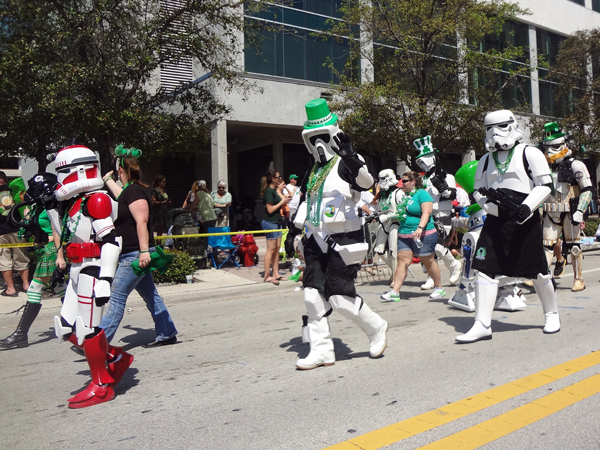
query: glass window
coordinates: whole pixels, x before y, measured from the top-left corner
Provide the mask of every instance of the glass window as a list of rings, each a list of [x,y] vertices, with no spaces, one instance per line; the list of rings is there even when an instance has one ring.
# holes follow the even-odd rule
[[[571,1],[578,4],[582,6],[585,6],[585,1],[583,0],[569,0]]]
[[[538,55],[542,55],[547,63],[551,66],[555,64],[561,43],[567,38],[560,35],[543,30],[537,28],[536,33],[537,37]],[[548,71],[540,68],[539,73],[540,79],[548,75]]]
[[[345,67],[350,52],[349,41],[345,39],[340,42],[332,39],[325,40],[312,35],[312,31],[299,28],[286,26],[272,31],[261,30],[259,43],[256,47],[248,45],[245,52],[245,70],[250,72],[327,83],[339,81],[327,64],[328,59],[332,61],[334,69],[357,80],[359,76],[359,62],[355,62],[348,73]],[[246,24],[251,25],[251,19],[246,19]]]
[[[592,9],[597,12],[600,12],[600,0],[592,0]]]

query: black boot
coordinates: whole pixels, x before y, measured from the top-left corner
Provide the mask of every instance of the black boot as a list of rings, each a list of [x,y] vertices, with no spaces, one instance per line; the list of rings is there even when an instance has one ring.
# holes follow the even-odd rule
[[[0,340],[0,348],[20,348],[28,346],[28,338],[27,334],[32,324],[36,318],[41,308],[41,303],[34,303],[26,302],[21,319],[14,333],[5,339]]]

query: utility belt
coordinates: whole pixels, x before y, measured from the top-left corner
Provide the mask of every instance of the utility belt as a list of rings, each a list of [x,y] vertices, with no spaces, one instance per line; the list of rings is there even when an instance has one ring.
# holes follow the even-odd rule
[[[71,262],[76,263],[82,262],[84,258],[93,258],[100,257],[101,253],[101,246],[97,243],[90,242],[86,243],[76,243],[68,244],[66,248],[66,253]]]
[[[555,202],[547,203],[543,203],[543,212],[571,212],[577,211],[579,201],[579,197],[575,197],[573,198],[569,198],[567,203],[562,203]]]
[[[363,262],[368,250],[368,245],[364,240],[364,235],[362,229],[356,231],[335,235],[341,242],[338,243],[331,235],[327,235],[323,236],[315,232],[312,233],[312,237],[316,240],[322,240],[330,248],[338,253],[347,265],[360,264]],[[302,239],[302,244],[306,247],[308,240],[306,233]]]

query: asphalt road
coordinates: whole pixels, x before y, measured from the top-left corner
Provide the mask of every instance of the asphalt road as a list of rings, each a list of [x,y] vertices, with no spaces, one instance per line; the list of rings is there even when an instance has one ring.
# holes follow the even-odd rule
[[[68,410],[66,399],[88,384],[90,377],[86,362],[54,338],[51,318],[59,309],[45,307],[31,330],[29,348],[0,352],[1,449],[226,449],[321,449],[338,444],[338,449],[378,448],[413,449],[430,444],[432,448],[473,448],[496,449],[600,449],[598,414],[600,410],[600,382],[593,377],[600,373],[600,359],[591,353],[600,349],[598,318],[600,294],[600,253],[587,252],[584,265],[587,290],[571,294],[572,266],[558,281],[562,330],[556,335],[543,335],[543,313],[536,295],[525,288],[528,306],[524,312],[494,312],[492,340],[466,345],[454,344],[454,337],[470,329],[474,315],[447,307],[444,299],[432,300],[418,288],[425,278],[418,268],[402,290],[403,300],[397,303],[383,302],[378,295],[386,290],[385,280],[359,283],[358,290],[372,309],[389,321],[388,347],[382,359],[369,359],[367,337],[352,323],[334,313],[331,318],[337,364],[308,371],[295,371],[295,360],[308,354],[308,346],[301,343],[302,292],[294,292],[292,283],[284,283],[270,295],[253,296],[250,288],[246,297],[223,300],[183,297],[169,301],[169,308],[180,333],[180,344],[147,350],[139,345],[154,339],[151,317],[141,304],[133,301],[113,344],[123,345],[136,359],[117,388],[115,401],[81,410]],[[0,332],[3,337],[13,331],[17,319],[10,315],[0,317]],[[495,387],[506,397],[485,394]],[[488,428],[495,438],[482,437]],[[547,370],[563,363],[562,370]],[[544,370],[542,375],[523,379]],[[442,267],[444,281],[449,273]]]

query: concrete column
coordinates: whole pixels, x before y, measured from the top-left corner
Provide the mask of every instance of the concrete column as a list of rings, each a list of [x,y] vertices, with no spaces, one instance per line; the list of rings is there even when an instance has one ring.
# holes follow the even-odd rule
[[[463,104],[469,104],[469,83],[468,79],[469,75],[467,72],[461,73],[459,72],[458,77],[459,79],[459,87],[460,91],[459,98],[459,102]],[[462,63],[464,59],[465,55],[465,50],[467,46],[467,41],[457,32],[457,56],[459,63],[459,71],[461,67],[464,67]]]
[[[396,174],[400,177],[405,173],[411,170],[406,161],[398,160],[396,162]]]
[[[216,183],[223,178],[229,185],[228,178],[228,163],[227,140],[227,127],[225,119],[212,122],[211,127],[211,184],[212,188],[216,188]]]
[[[530,60],[534,69],[531,73],[531,93],[532,113],[538,115],[540,114],[540,101],[539,78],[539,73],[537,69],[538,56],[537,53],[537,38],[535,26],[529,24],[529,44]]]
[[[461,166],[466,164],[472,161],[476,160],[476,154],[474,150],[468,150],[463,153],[462,158]]]
[[[373,48],[373,42],[371,34],[366,31],[364,23],[361,21],[360,28],[361,63],[361,83],[374,82],[374,71],[372,62],[374,57]],[[371,7],[371,1],[367,2]]]
[[[592,0],[585,0],[584,3],[585,8],[590,9],[591,11],[592,7]]]

